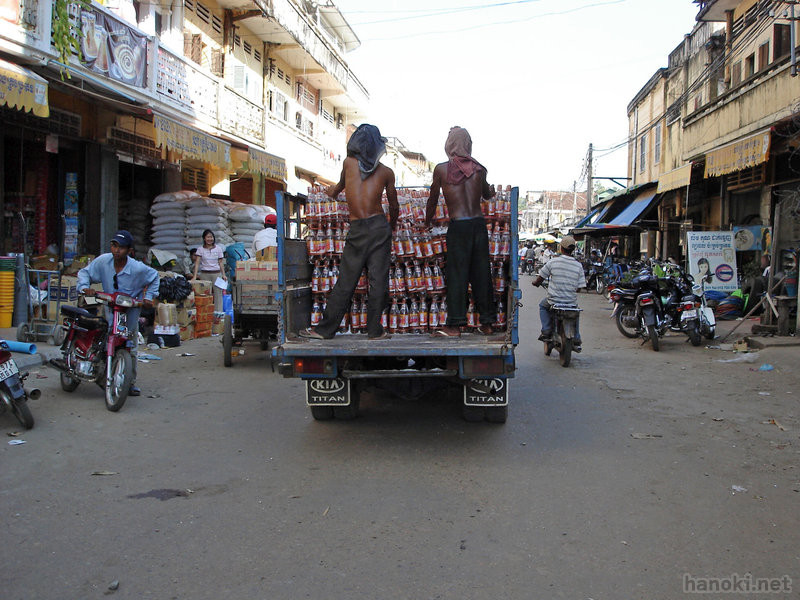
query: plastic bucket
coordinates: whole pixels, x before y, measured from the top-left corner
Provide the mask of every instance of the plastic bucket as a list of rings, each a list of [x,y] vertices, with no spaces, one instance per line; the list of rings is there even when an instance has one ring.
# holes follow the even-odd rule
[[[784,283],[787,296],[793,297],[797,297],[797,287],[798,275],[797,271],[791,271],[787,273]]]
[[[6,312],[0,311],[0,328],[10,328],[12,323],[12,312]]]

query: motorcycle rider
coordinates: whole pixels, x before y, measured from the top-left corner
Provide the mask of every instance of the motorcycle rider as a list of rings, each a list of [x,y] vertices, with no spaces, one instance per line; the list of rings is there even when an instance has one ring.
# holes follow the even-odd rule
[[[93,283],[101,283],[105,293],[121,292],[137,299],[143,298],[143,306],[152,306],[152,301],[158,294],[160,281],[156,270],[134,259],[130,256],[134,241],[131,233],[125,230],[120,230],[110,240],[110,252],[100,255],[79,271],[77,277],[77,292],[93,297],[97,292],[89,286]],[[133,373],[132,382],[128,396],[138,396],[142,393],[136,385],[138,336],[140,308],[132,308],[127,311],[127,323],[131,338],[131,355],[133,359]],[[110,311],[106,308],[106,319],[110,318]]]
[[[570,235],[562,237],[559,247],[560,253],[545,263],[532,283],[536,287],[540,286],[545,278],[550,278],[546,296],[540,303],[541,334],[538,339],[543,342],[551,340],[553,333],[553,326],[550,308],[553,304],[567,304],[577,306],[577,290],[586,287],[586,281],[583,267],[579,261],[573,257],[576,246],[575,239]],[[579,318],[575,324],[575,336],[573,348],[574,352],[580,352],[582,342],[579,331]]]

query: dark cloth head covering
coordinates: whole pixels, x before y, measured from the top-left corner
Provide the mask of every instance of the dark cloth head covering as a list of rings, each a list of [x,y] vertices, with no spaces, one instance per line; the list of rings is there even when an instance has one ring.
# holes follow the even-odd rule
[[[451,128],[445,144],[445,151],[449,159],[448,164],[448,170],[446,180],[448,184],[455,185],[470,177],[477,171],[482,169],[487,170],[471,156],[472,146],[472,140],[467,130],[461,127],[456,126]]]
[[[379,129],[375,126],[370,124],[361,124],[352,135],[347,145],[347,154],[357,159],[359,166],[362,181],[367,178],[376,170],[380,159],[386,151],[385,143],[386,139],[381,137]]]

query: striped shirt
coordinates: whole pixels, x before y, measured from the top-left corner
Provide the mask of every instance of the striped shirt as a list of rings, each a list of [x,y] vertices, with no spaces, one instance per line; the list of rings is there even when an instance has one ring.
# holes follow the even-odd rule
[[[551,304],[570,304],[577,305],[577,289],[587,286],[583,267],[577,259],[566,255],[558,255],[549,260],[539,271],[539,276],[549,280],[547,298]]]

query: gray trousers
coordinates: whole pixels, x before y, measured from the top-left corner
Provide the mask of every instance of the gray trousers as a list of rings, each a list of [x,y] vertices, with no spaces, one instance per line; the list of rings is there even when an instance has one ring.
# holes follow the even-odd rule
[[[367,316],[367,331],[369,337],[376,337],[382,334],[381,314],[389,302],[388,285],[388,274],[391,258],[391,228],[384,215],[376,215],[371,217],[352,221],[343,252],[339,270],[339,277],[327,300],[327,306],[321,321],[315,330],[326,338],[334,336],[351,303],[353,294],[364,267],[368,269],[369,289]]]

